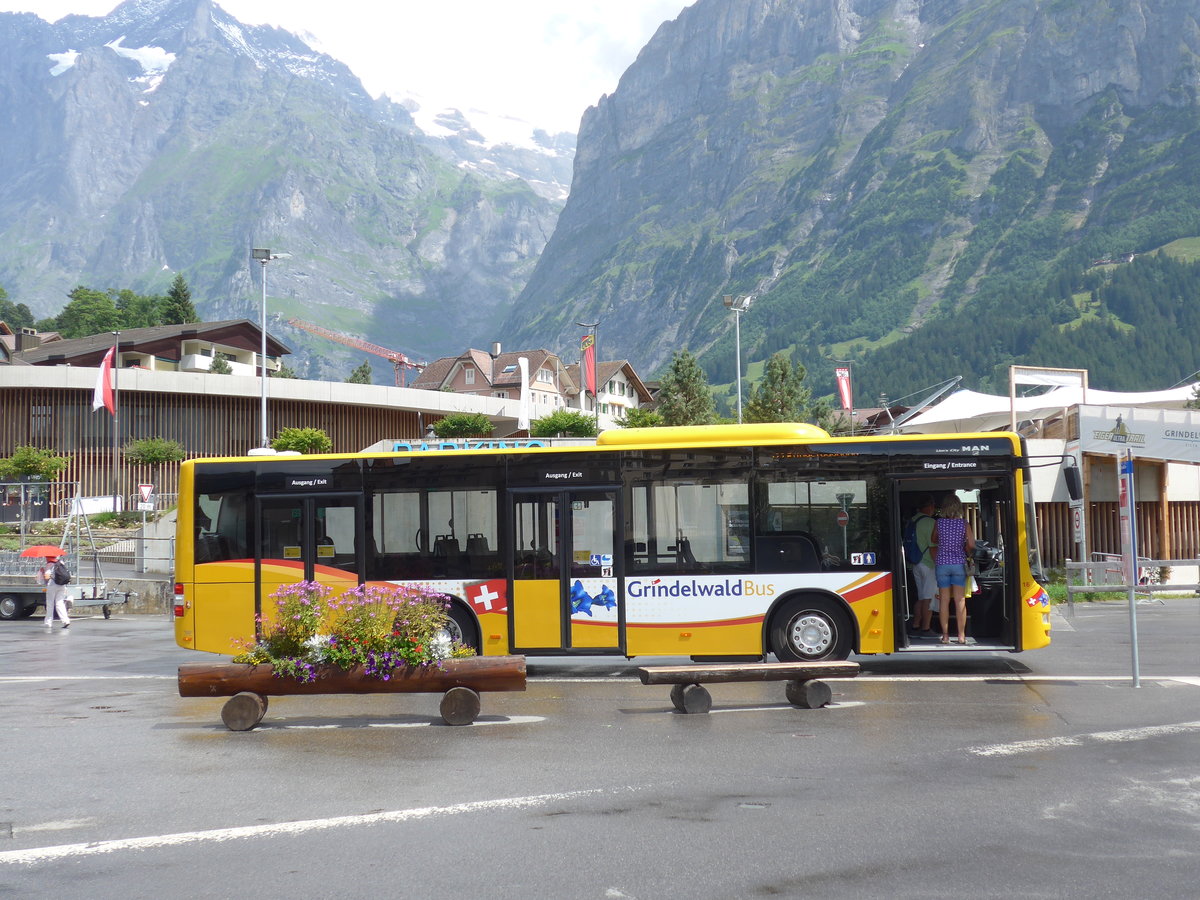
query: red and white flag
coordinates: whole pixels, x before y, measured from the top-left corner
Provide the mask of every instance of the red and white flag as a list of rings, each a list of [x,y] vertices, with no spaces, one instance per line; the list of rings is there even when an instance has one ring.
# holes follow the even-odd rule
[[[595,334],[589,334],[582,337],[581,342],[581,347],[583,359],[584,377],[584,387],[596,399],[596,385]]]
[[[115,416],[115,402],[112,384],[112,372],[116,348],[114,345],[106,354],[102,360],[94,391],[92,408],[96,411],[105,407],[111,415]]]
[[[835,372],[839,396],[844,410],[853,410],[853,402],[851,378],[851,369],[848,367],[836,367]]]

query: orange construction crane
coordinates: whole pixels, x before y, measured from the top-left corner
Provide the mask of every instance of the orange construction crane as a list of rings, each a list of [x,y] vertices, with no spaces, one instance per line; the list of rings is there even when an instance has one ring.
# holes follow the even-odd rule
[[[419,373],[425,366],[425,362],[415,362],[402,353],[298,319],[287,319],[288,324],[345,345],[380,356],[392,362],[395,370],[395,382],[397,386],[404,386],[406,381],[406,370],[411,369]]]

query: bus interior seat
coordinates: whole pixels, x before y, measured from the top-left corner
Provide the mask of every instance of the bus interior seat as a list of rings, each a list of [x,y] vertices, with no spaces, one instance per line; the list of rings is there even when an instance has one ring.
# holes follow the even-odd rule
[[[451,558],[457,558],[461,553],[458,539],[450,535],[438,535],[435,539],[433,554],[436,557]]]
[[[682,567],[689,569],[694,569],[699,565],[690,546],[690,541],[687,537],[681,536],[677,539],[676,546],[677,564]]]
[[[481,533],[468,534],[466,550],[469,555],[474,556],[483,556],[490,553],[487,536]]]
[[[763,571],[774,572],[818,572],[824,569],[820,547],[816,537],[806,531],[783,535],[773,535],[768,538],[760,539],[758,543],[759,568]]]
[[[196,542],[196,563],[222,560],[230,558],[227,540],[224,535],[214,533],[199,535]]]

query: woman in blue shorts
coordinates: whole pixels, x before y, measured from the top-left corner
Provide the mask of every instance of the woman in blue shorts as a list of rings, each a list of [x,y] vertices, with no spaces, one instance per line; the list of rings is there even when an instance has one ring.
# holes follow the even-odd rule
[[[942,500],[932,542],[936,546],[935,569],[939,600],[939,619],[941,631],[941,644],[949,643],[949,603],[952,598],[955,605],[955,613],[959,644],[966,645],[966,612],[965,589],[967,581],[966,563],[975,546],[975,542],[971,526],[963,517],[962,503],[955,494],[949,494]]]

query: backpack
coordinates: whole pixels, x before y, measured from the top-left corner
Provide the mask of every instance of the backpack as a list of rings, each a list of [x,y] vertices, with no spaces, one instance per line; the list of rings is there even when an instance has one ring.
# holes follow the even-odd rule
[[[924,518],[933,518],[926,514],[920,513],[911,518],[906,525],[903,532],[903,551],[908,565],[915,565],[920,562],[926,549],[920,546],[917,537],[917,523]]]
[[[55,561],[53,568],[52,576],[53,582],[57,585],[66,585],[71,583],[71,577],[64,563],[60,561]]]

